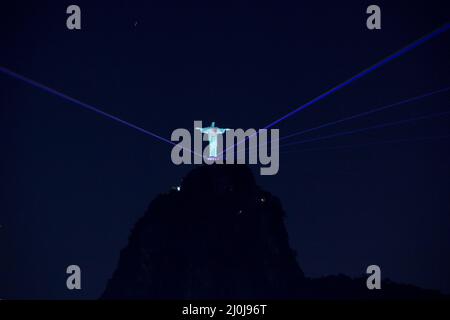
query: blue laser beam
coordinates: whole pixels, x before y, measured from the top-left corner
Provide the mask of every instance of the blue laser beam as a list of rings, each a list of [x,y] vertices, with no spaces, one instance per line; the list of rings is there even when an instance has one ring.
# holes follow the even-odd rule
[[[386,110],[390,108],[420,100],[437,94],[446,92],[450,90],[450,86],[445,88],[444,88],[430,92],[410,98],[393,103],[374,109],[357,114],[347,117],[334,121],[330,122],[314,127],[293,133],[289,135],[283,137],[279,139],[280,141],[296,136],[311,132],[347,121],[365,116]],[[266,145],[267,143],[262,144]]]
[[[340,132],[320,137],[302,140],[284,144],[280,146],[280,148],[295,145],[324,140],[339,137],[350,135],[367,131],[372,130],[379,129],[392,126],[399,125],[412,122],[429,119],[436,117],[448,115],[450,114],[450,111],[446,111],[444,112],[434,113],[422,116],[410,118],[398,121],[390,122],[368,127],[348,131]]]
[[[285,136],[279,139],[281,141],[292,137],[301,135],[338,124],[351,120],[366,116],[389,109],[394,107],[413,102],[432,96],[437,94],[446,92],[450,90],[450,86],[445,88],[444,88],[430,92],[410,98],[400,101],[393,103],[367,111],[350,116],[334,121],[330,122],[314,127],[293,133]]]
[[[448,23],[417,40],[380,61],[369,67],[352,77],[315,98],[306,103],[290,112],[284,116],[272,122],[263,128],[268,129],[299,112],[304,109],[321,100],[326,97],[347,86],[356,80],[376,70],[391,61],[403,55],[424,43],[434,38],[450,29],[450,23]]]
[[[168,143],[172,145],[177,145],[176,143],[170,140],[152,132],[131,123],[91,105],[74,98],[56,90],[31,79],[19,74],[12,71],[4,67],[0,66],[0,72],[11,77],[24,82],[44,91],[59,97],[85,109],[92,111],[107,118],[115,121],[161,141]],[[183,149],[192,153],[196,155],[201,156],[193,151],[184,147],[180,146]]]
[[[365,69],[354,76],[343,82],[323,93],[278,119],[265,126],[264,129],[268,129],[283,121],[319,101],[345,87],[362,77],[376,70],[391,61],[403,55],[417,47],[434,38],[450,29],[450,23],[447,23],[436,29],[430,33],[413,42],[371,66]],[[256,133],[225,149],[221,154],[225,153],[228,150],[234,148],[257,135]]]
[[[446,139],[450,138],[450,135],[442,135],[440,136],[421,137],[415,138],[409,138],[389,140],[373,142],[374,143],[359,144],[341,145],[337,146],[323,147],[313,148],[301,149],[285,150],[281,152],[283,153],[301,152],[316,151],[334,150],[345,149],[356,148],[373,146],[380,145],[392,144],[408,142],[415,142],[422,141],[437,140]]]

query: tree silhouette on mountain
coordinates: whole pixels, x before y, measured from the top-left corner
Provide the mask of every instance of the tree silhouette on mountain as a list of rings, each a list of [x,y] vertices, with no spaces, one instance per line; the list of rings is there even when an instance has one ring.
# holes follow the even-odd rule
[[[297,262],[295,253],[289,246],[288,236],[284,223],[284,212],[279,199],[258,187],[250,169],[243,165],[206,165],[194,169],[185,177],[181,185],[164,194],[157,196],[150,204],[145,214],[133,228],[127,246],[122,250],[118,265],[103,294],[102,299],[295,299],[308,298],[331,299],[370,298],[429,298],[442,297],[438,292],[405,285],[396,284],[389,281],[382,281],[382,290],[368,290],[364,278],[354,279],[341,275],[314,279],[306,278]]]

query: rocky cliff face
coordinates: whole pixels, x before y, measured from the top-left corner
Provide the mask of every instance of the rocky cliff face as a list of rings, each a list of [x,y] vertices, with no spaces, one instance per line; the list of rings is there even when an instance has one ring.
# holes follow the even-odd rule
[[[252,174],[248,167],[241,165],[212,165],[196,168],[185,177],[181,186],[157,197],[151,203],[146,213],[137,223],[131,233],[128,245],[122,250],[117,268],[107,286],[102,298],[107,299],[297,299],[301,298],[326,299],[409,298],[431,298],[440,297],[439,293],[405,285],[399,285],[388,281],[383,283],[383,290],[368,290],[364,278],[354,279],[341,275],[314,279],[305,278],[288,243],[288,238],[283,219],[284,213],[279,200],[256,185]]]

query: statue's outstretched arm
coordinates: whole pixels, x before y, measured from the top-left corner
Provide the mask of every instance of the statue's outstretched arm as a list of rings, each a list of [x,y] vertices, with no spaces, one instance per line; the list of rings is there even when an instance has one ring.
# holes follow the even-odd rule
[[[206,133],[207,132],[207,128],[205,128],[195,127],[195,129],[199,130],[203,133]]]

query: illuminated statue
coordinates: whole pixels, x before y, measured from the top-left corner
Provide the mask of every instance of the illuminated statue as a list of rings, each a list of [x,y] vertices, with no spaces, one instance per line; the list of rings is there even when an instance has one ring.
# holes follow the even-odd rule
[[[209,150],[209,157],[213,158],[217,158],[217,135],[225,133],[225,132],[230,130],[231,129],[221,128],[215,127],[215,122],[212,122],[210,127],[201,128],[197,127],[195,129],[199,130],[203,133],[208,134]]]

